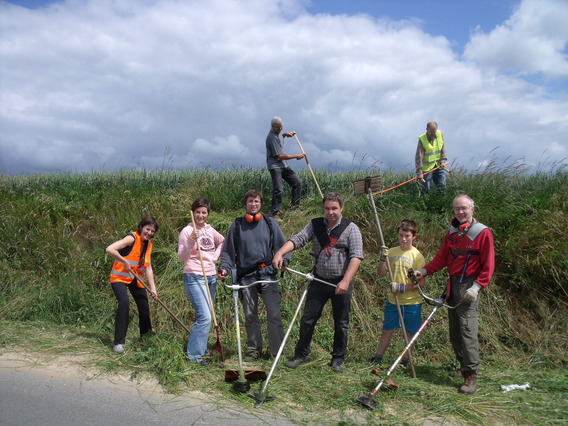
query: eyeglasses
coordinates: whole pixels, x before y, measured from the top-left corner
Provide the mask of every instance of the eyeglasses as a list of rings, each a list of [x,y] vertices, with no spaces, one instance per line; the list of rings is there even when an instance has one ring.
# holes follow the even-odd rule
[[[467,211],[471,209],[471,207],[467,206],[465,207],[454,207],[453,210],[454,212]]]

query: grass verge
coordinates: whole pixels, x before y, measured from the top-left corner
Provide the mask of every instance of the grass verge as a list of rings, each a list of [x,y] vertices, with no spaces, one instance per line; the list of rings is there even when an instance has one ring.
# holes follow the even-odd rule
[[[138,375],[150,373],[156,376],[167,391],[173,393],[182,393],[189,390],[199,390],[221,400],[227,398],[241,406],[242,410],[265,412],[288,418],[300,424],[422,424],[430,422],[448,424],[562,424],[568,416],[568,378],[565,368],[544,368],[528,358],[516,360],[514,369],[499,363],[484,363],[479,378],[480,390],[473,396],[460,395],[457,391],[460,381],[448,377],[449,365],[416,361],[417,379],[411,378],[409,371],[400,367],[390,376],[400,387],[395,391],[385,385],[375,398],[379,404],[377,410],[369,411],[356,402],[356,398],[367,393],[378,384],[379,377],[369,374],[372,367],[365,360],[347,359],[345,374],[337,374],[328,367],[329,357],[316,347],[307,364],[290,371],[280,361],[269,384],[268,394],[277,397],[274,401],[266,402],[258,409],[253,408],[253,400],[245,394],[234,394],[230,384],[224,382],[224,369],[237,369],[237,356],[229,350],[225,366],[221,367],[214,353],[210,367],[204,368],[189,364],[183,357],[184,336],[156,333],[147,338],[133,339],[125,355],[117,356],[110,351],[110,337],[71,326],[59,326],[43,322],[20,322],[2,321],[0,335],[3,351],[45,354],[55,359],[63,356],[68,363],[74,358],[80,363],[99,370],[101,375],[126,372],[134,378]],[[531,389],[524,391],[501,392],[501,385],[531,383]],[[257,363],[248,363],[244,368],[259,368],[269,372],[272,360],[262,360]],[[262,383],[252,383],[252,390],[259,392]],[[386,374],[388,364],[381,372]]]

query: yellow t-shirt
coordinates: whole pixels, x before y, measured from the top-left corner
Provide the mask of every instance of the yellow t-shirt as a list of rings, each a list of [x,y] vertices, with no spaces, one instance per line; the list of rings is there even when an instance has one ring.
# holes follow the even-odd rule
[[[397,283],[412,284],[412,283],[407,276],[409,267],[415,270],[422,268],[425,264],[424,256],[413,246],[410,250],[404,251],[399,247],[395,247],[390,249],[388,253],[389,263],[393,273],[394,282]],[[401,305],[410,305],[422,303],[422,298],[418,290],[411,290],[404,293],[398,293],[398,300]],[[388,298],[392,304],[396,304],[393,293],[390,290]]]

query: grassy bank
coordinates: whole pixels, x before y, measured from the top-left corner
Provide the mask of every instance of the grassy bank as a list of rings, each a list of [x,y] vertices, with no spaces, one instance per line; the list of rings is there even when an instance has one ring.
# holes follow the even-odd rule
[[[451,217],[451,201],[457,193],[466,193],[476,200],[476,217],[494,230],[497,266],[493,284],[483,292],[480,313],[482,364],[479,393],[470,398],[456,394],[456,383],[445,376],[454,359],[447,339],[446,312],[440,311],[418,341],[416,357],[418,380],[410,379],[406,372],[397,373],[400,391],[380,393],[381,408],[368,414],[353,402],[377,383],[365,361],[374,350],[381,331],[386,282],[376,278],[377,252],[380,245],[372,211],[365,196],[353,194],[353,181],[368,175],[380,175],[384,189],[413,177],[402,173],[371,171],[335,174],[318,171],[318,181],[324,191],[334,190],[346,195],[345,216],[355,221],[363,232],[366,258],[357,277],[352,316],[349,352],[344,376],[333,375],[327,366],[333,336],[331,315],[327,308],[316,329],[310,363],[294,373],[278,366],[269,388],[279,399],[262,407],[311,421],[332,422],[419,422],[423,417],[456,421],[529,423],[554,422],[566,417],[567,377],[566,373],[568,280],[568,244],[563,234],[567,226],[567,174],[563,169],[545,174],[525,175],[512,168],[497,171],[490,168],[479,174],[451,173],[447,193],[419,199],[414,182],[375,198],[387,245],[396,245],[395,225],[403,218],[415,219],[419,227],[417,246],[428,260],[434,256]],[[111,173],[67,174],[0,177],[0,219],[3,231],[0,249],[0,311],[2,347],[26,350],[89,352],[103,371],[119,368],[152,372],[171,390],[194,388],[241,400],[244,407],[252,406],[251,400],[231,393],[219,368],[197,369],[184,362],[183,351],[187,335],[158,304],[151,305],[156,334],[145,340],[137,339],[135,308],[127,342],[129,351],[119,359],[110,353],[115,303],[107,281],[112,261],[105,255],[104,248],[134,228],[142,214],[156,215],[161,227],[156,237],[153,263],[161,300],[189,325],[194,315],[182,287],[181,266],[176,254],[178,233],[189,220],[189,206],[196,197],[205,196],[214,203],[210,223],[225,234],[234,218],[243,213],[239,202],[246,189],[255,188],[270,195],[270,179],[267,171],[243,168],[217,171],[206,169],[177,172],[126,171]],[[311,217],[321,215],[321,200],[308,172],[299,173],[306,187],[300,211],[283,214],[282,229],[287,237],[300,230]],[[236,367],[234,325],[231,295],[219,287],[215,304],[230,368]],[[289,323],[305,284],[287,274],[282,283],[284,321]],[[307,249],[293,254],[294,268],[308,272],[313,264]],[[498,385],[529,382],[534,386],[531,391],[502,394]],[[427,281],[428,293],[439,295],[447,277],[440,273]],[[402,348],[402,337],[398,336],[386,355],[389,363]],[[295,327],[285,352],[290,355],[298,335]],[[270,361],[263,361],[262,368],[270,369]]]

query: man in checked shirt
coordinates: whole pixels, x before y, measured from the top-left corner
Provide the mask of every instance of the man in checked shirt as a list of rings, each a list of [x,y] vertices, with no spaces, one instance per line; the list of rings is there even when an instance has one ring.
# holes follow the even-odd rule
[[[301,321],[299,341],[296,346],[294,357],[285,364],[289,368],[295,368],[307,362],[313,331],[327,301],[331,299],[334,322],[334,340],[331,364],[331,368],[338,373],[343,373],[343,364],[346,353],[348,338],[349,316],[353,287],[353,280],[363,258],[363,243],[359,228],[352,222],[342,217],[344,202],[342,196],[333,192],[325,195],[323,201],[324,217],[316,218],[309,222],[300,232],[289,239],[273,257],[273,266],[284,271],[286,263],[283,256],[312,242],[312,254],[316,260],[314,276],[337,286],[333,287],[313,280],[308,290],[306,303]]]

